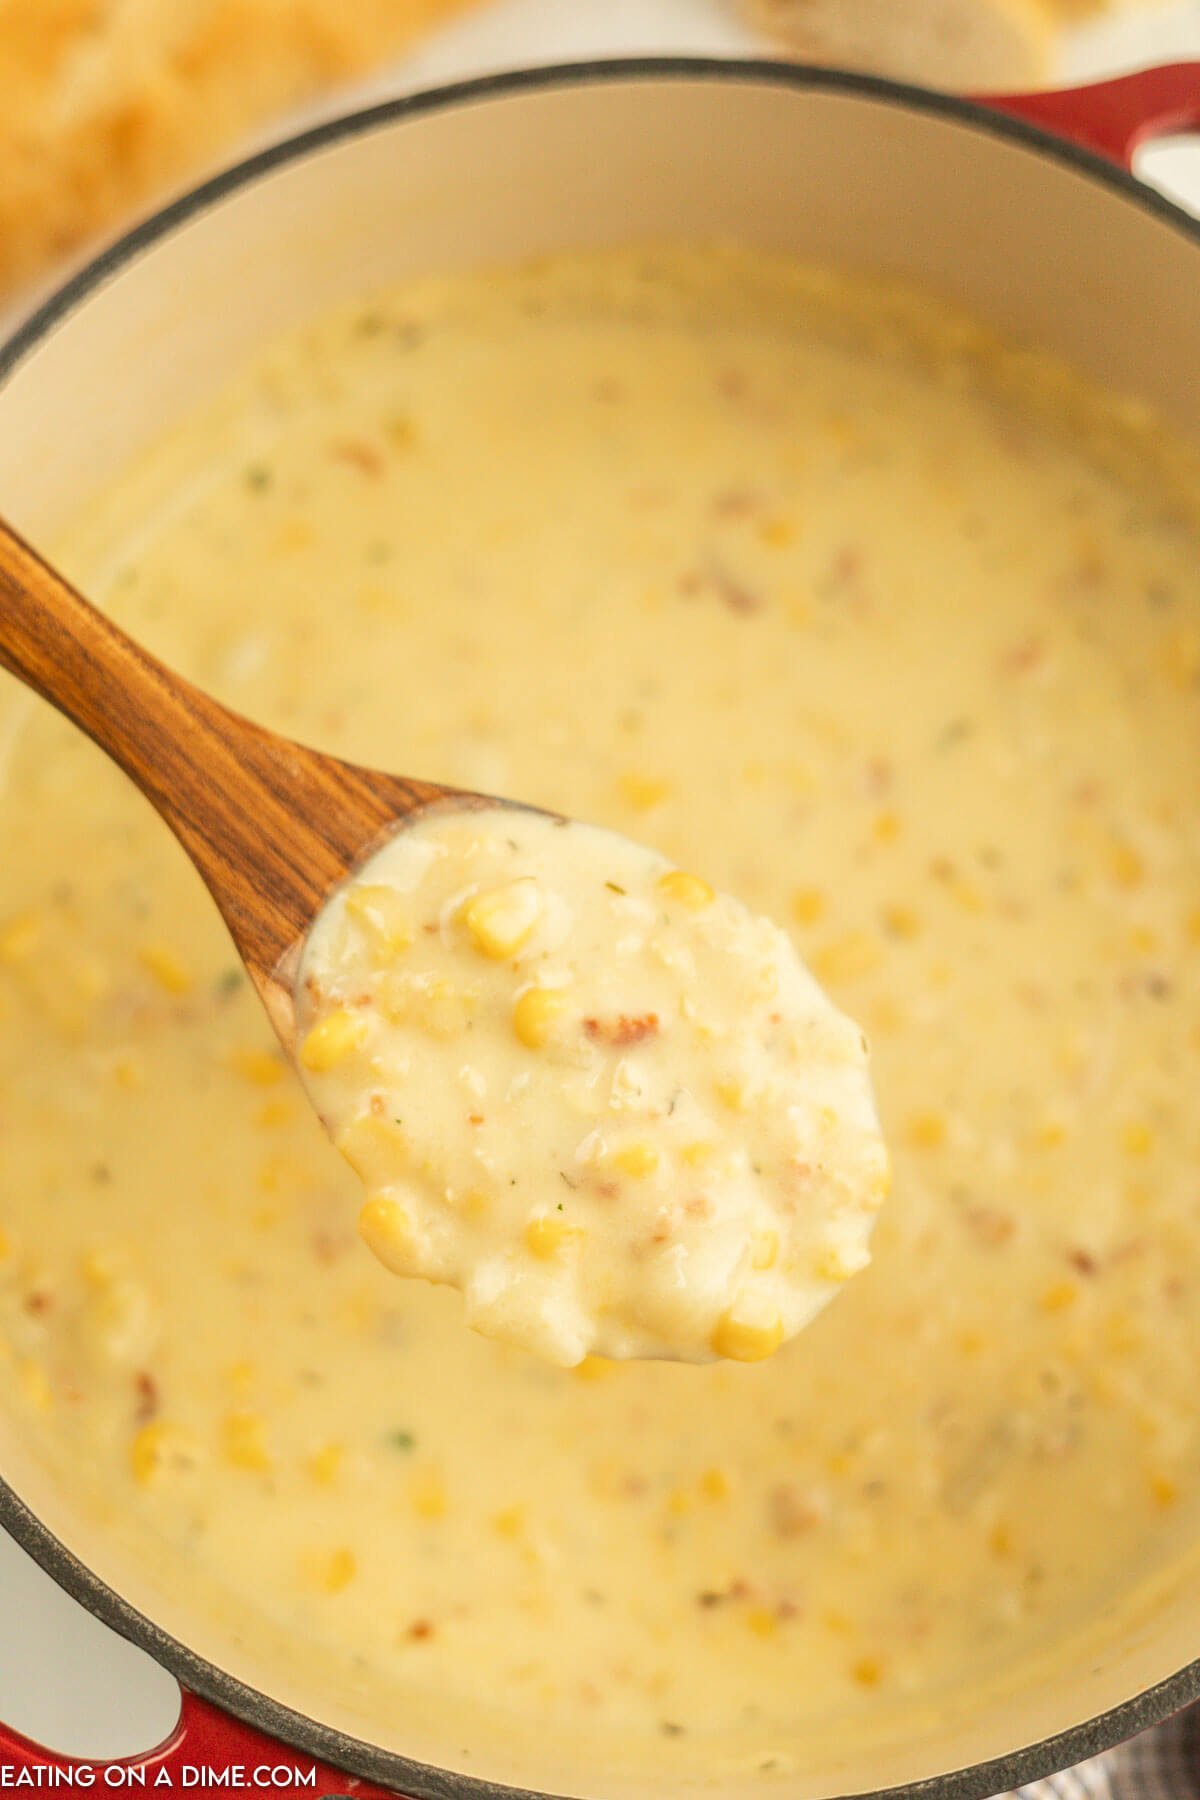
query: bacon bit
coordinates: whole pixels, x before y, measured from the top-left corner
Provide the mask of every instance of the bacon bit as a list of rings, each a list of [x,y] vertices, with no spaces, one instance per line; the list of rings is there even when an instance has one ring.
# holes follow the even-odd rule
[[[710,504],[710,510],[716,518],[742,518],[754,512],[761,504],[761,496],[751,490],[734,488],[722,491],[714,496]]]
[[[1033,637],[1028,637],[1006,651],[1001,658],[1001,667],[1004,672],[1011,674],[1023,674],[1033,671],[1044,659],[1047,650],[1044,641]]]
[[[604,1020],[594,1017],[585,1018],[583,1022],[585,1033],[590,1040],[620,1047],[632,1045],[656,1034],[659,1028],[659,1021],[656,1012],[638,1016],[619,1015],[616,1020]]]
[[[370,478],[378,478],[384,470],[384,457],[376,447],[361,439],[337,440],[329,446],[329,454],[334,459],[348,464]]]
[[[137,1401],[135,1412],[135,1421],[139,1424],[147,1423],[155,1417],[159,1409],[160,1403],[159,1387],[153,1375],[146,1371],[138,1371],[134,1378]]]
[[[815,1497],[800,1491],[790,1484],[780,1484],[771,1491],[768,1501],[768,1510],[771,1527],[777,1536],[787,1539],[805,1535],[823,1523],[826,1511]]]
[[[845,590],[860,581],[863,573],[864,561],[862,550],[858,545],[842,544],[835,553],[827,569],[823,585],[833,591]]]
[[[314,1255],[317,1261],[324,1265],[329,1265],[336,1261],[344,1249],[344,1243],[328,1231],[318,1230],[313,1233],[310,1241]]]
[[[647,485],[630,491],[628,498],[629,506],[635,510],[645,510],[656,509],[669,503],[673,497],[671,489],[660,485]]]
[[[480,1113],[473,1113],[468,1116],[468,1122],[473,1126],[479,1126],[483,1124],[484,1120],[484,1115]]]
[[[1011,1216],[995,1208],[982,1203],[975,1203],[965,1208],[964,1217],[969,1228],[979,1242],[989,1247],[998,1248],[1009,1242],[1015,1233],[1015,1223]]]
[[[864,790],[868,795],[882,797],[892,790],[894,779],[894,765],[889,759],[881,756],[874,756],[868,760],[864,773]]]
[[[54,1297],[45,1291],[35,1290],[25,1296],[24,1305],[26,1311],[36,1316],[41,1316],[51,1311],[54,1305]]]
[[[435,1634],[435,1628],[432,1622],[427,1619],[418,1619],[408,1627],[407,1636],[411,1639],[417,1641],[424,1641],[430,1639]]]
[[[384,1095],[376,1091],[371,1097],[369,1104],[369,1110],[374,1117],[383,1117],[387,1110],[387,1106]]]
[[[749,616],[762,609],[762,598],[739,581],[720,562],[714,562],[709,571],[708,582],[719,599],[730,611],[739,616]]]
[[[1099,1263],[1096,1257],[1086,1249],[1080,1247],[1076,1247],[1067,1252],[1067,1260],[1069,1265],[1081,1275],[1088,1277],[1095,1276],[1099,1270]]]
[[[695,1195],[685,1203],[685,1212],[691,1217],[699,1219],[708,1219],[712,1213],[712,1203],[706,1195]]]

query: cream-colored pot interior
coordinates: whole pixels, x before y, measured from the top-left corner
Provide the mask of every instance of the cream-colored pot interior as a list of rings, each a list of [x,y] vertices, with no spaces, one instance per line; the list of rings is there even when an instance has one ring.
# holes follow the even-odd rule
[[[1200,250],[1184,231],[1094,175],[952,112],[849,88],[695,71],[478,89],[450,104],[399,112],[331,136],[183,212],[177,225],[149,236],[30,347],[0,390],[0,509],[35,540],[46,541],[98,485],[270,339],[342,299],[418,270],[464,266],[565,246],[667,238],[735,238],[869,271],[899,272],[931,285],[1011,333],[1061,353],[1102,383],[1146,397],[1200,436]],[[847,1742],[769,1786],[796,1799],[895,1787],[1002,1756],[1098,1715],[1169,1677],[1195,1656],[1200,1638],[1194,1596],[1179,1584],[1136,1602],[1113,1637],[1098,1629],[1094,1655],[1070,1672],[1030,1670],[1018,1701],[1009,1694],[956,1723],[908,1711],[872,1751]],[[198,1623],[185,1595],[161,1590],[144,1567],[129,1566],[23,1458],[0,1424],[0,1469],[51,1530],[135,1606],[218,1665],[303,1714],[362,1738],[369,1709],[361,1690],[313,1693],[291,1668],[285,1644],[266,1667],[239,1650],[237,1621]],[[619,1745],[505,1738],[502,1726],[480,1722],[472,1766],[516,1785],[593,1797],[661,1793],[654,1769],[624,1765]],[[425,1703],[409,1717],[398,1703],[389,1748],[451,1771],[462,1767],[455,1720]],[[711,1757],[673,1790],[733,1794],[740,1786]]]

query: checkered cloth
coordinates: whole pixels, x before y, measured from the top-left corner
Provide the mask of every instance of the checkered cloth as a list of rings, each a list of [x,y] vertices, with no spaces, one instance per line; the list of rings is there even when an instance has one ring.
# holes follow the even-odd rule
[[[1182,1712],[1160,1726],[1143,1733],[1106,1754],[1094,1758],[1062,1774],[1017,1790],[1018,1800],[1200,1800],[1200,1705]]]

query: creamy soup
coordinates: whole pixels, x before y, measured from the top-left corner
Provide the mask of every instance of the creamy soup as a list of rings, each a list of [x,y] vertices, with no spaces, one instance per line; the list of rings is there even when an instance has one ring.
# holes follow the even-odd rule
[[[393,837],[323,909],[306,943],[296,991],[300,1063],[324,1123],[370,1190],[358,1217],[361,1237],[391,1271],[459,1286],[472,1327],[569,1367],[590,1354],[760,1361],[797,1333],[868,1259],[867,1240],[886,1187],[887,1166],[866,1074],[862,1032],[829,1004],[781,929],[653,851],[614,832],[523,808],[432,809]]]
[[[351,1686],[376,1696],[370,1728],[391,1743],[440,1694],[465,1707],[454,1755],[480,1768],[473,1707],[504,1715],[531,1745],[557,1731],[607,1757],[710,1760],[704,1746],[733,1733],[750,1769],[780,1746],[879,1738],[901,1718],[963,1718],[984,1690],[1052,1660],[1064,1668],[1135,1583],[1175,1567],[1199,1527],[1200,838],[1200,537],[1148,468],[1168,465],[1155,431],[932,303],[738,251],[595,254],[391,291],[293,337],[103,498],[64,547],[69,571],[164,659],[271,726],[362,762],[522,799],[624,832],[788,926],[817,979],[867,1033],[894,1177],[867,1268],[797,1339],[757,1366],[596,1363],[565,1371],[464,1330],[458,1295],[391,1277],[355,1238],[361,1190],[283,1062],[202,885],[145,803],[76,731],[6,683],[0,883],[0,1399],[40,1461],[179,1593],[242,1597],[245,1642],[283,1632],[312,1675],[311,1711]]]

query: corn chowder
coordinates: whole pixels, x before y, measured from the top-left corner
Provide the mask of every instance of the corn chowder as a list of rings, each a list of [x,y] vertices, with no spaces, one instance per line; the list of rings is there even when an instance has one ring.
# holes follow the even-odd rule
[[[312,1674],[312,1709],[353,1690],[380,1740],[410,1745],[439,1698],[460,1706],[459,1761],[501,1779],[521,1761],[480,1758],[485,1709],[531,1745],[559,1732],[597,1757],[696,1768],[778,1766],[850,1733],[858,1744],[973,1709],[979,1694],[1073,1662],[1137,1584],[1178,1568],[1200,1525],[1200,1120],[1194,1102],[1200,1011],[1200,549],[1156,429],[930,301],[745,252],[685,250],[573,256],[513,272],[412,283],[291,338],[110,491],[64,546],[69,571],[160,656],[271,726],[362,762],[526,800],[640,839],[787,927],[818,980],[867,1033],[895,1172],[866,1268],[798,1338],[760,1365],[584,1362],[571,1372],[463,1330],[458,1295],[391,1277],[356,1240],[361,1185],[312,1116],[185,856],[122,777],[51,711],[4,684],[0,900],[0,1406],[47,1471],[196,1609],[242,1605],[242,1645],[285,1634]]]
[[[324,1124],[369,1188],[358,1231],[387,1269],[461,1287],[469,1325],[570,1367],[590,1354],[760,1361],[796,1333],[869,1258],[866,1241],[885,1192],[886,1161],[866,1075],[862,1033],[828,1003],[780,928],[653,852],[615,833],[516,807],[429,811],[398,833],[325,907],[308,938],[296,988],[300,1062]]]

